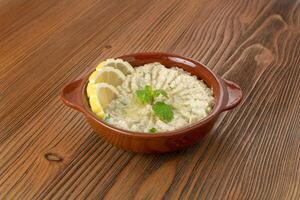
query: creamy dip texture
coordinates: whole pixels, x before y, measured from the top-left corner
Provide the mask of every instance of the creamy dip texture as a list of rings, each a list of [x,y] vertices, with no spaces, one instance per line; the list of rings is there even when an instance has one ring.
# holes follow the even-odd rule
[[[117,127],[128,130],[133,131],[149,133],[162,132],[169,131],[187,126],[192,123],[196,122],[207,116],[212,110],[214,103],[214,98],[212,89],[208,87],[205,83],[189,73],[177,67],[167,68],[159,63],[146,64],[146,65],[134,68],[134,72],[128,75],[122,84],[116,87],[118,91],[118,95],[109,105],[105,110],[106,115],[105,120],[109,123]],[[145,88],[154,91],[158,91],[158,95],[152,98],[151,103],[140,102],[146,97],[142,95]],[[155,111],[163,117],[166,118],[160,118]],[[156,111],[153,105],[158,105]],[[139,96],[137,91],[141,91],[141,95]],[[169,107],[162,107],[167,104]],[[168,110],[171,107],[172,113]]]

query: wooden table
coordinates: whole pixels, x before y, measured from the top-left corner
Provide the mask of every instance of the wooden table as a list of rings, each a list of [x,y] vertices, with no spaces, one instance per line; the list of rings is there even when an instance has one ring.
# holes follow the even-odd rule
[[[300,1],[294,0],[225,0],[104,0],[100,1],[92,0],[5,0],[0,2],[0,98],[0,199],[162,199],[289,199],[300,199]],[[211,132],[198,144],[181,152],[159,155],[140,155],[118,149],[105,142],[94,133],[81,114],[64,106],[58,97],[61,89],[64,85],[92,69],[102,60],[124,54],[143,51],[157,51],[172,52],[197,59],[222,76],[239,84],[244,91],[244,99],[240,106],[232,111],[222,115]]]

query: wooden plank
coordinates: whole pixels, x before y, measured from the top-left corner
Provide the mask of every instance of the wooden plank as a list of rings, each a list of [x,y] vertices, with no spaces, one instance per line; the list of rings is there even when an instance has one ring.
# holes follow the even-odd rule
[[[197,0],[111,1],[105,0],[29,1],[13,0],[0,3],[0,133],[0,199],[7,199],[179,199],[299,199],[300,195],[300,136],[300,89],[300,2],[296,0],[292,1],[243,1]],[[58,97],[59,92],[63,85],[91,70],[103,59],[138,51],[164,51],[177,53],[199,60],[219,74],[241,85],[244,93],[244,100],[238,108],[222,115],[211,132],[200,143],[184,151],[161,155],[141,155],[128,152],[113,147],[94,134],[92,130],[81,115],[62,105]]]

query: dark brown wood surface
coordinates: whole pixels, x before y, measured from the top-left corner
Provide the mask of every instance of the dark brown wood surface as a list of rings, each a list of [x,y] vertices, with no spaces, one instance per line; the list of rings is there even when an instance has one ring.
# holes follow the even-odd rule
[[[0,199],[173,199],[300,199],[300,0],[107,0],[98,1],[94,0],[1,0],[0,5],[0,166]],[[95,67],[97,63],[107,58],[140,51],[160,51],[176,53],[199,60],[220,75],[239,84],[244,91],[244,99],[240,106],[232,111],[222,115],[211,132],[198,144],[184,151],[161,155],[140,155],[118,149],[105,142],[94,133],[81,114],[64,106],[57,96],[63,86]]]

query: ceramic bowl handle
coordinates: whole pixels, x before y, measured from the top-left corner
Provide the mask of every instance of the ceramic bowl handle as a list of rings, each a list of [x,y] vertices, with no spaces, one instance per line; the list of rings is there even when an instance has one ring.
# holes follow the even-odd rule
[[[228,94],[228,100],[227,102],[223,107],[222,111],[229,110],[235,107],[241,102],[242,98],[242,91],[240,87],[236,84],[228,80],[222,78],[223,81],[227,90]]]
[[[66,85],[63,89],[60,96],[62,100],[64,103],[65,104],[70,107],[80,111],[83,112],[83,104],[81,90],[83,82],[83,79],[80,79]]]

